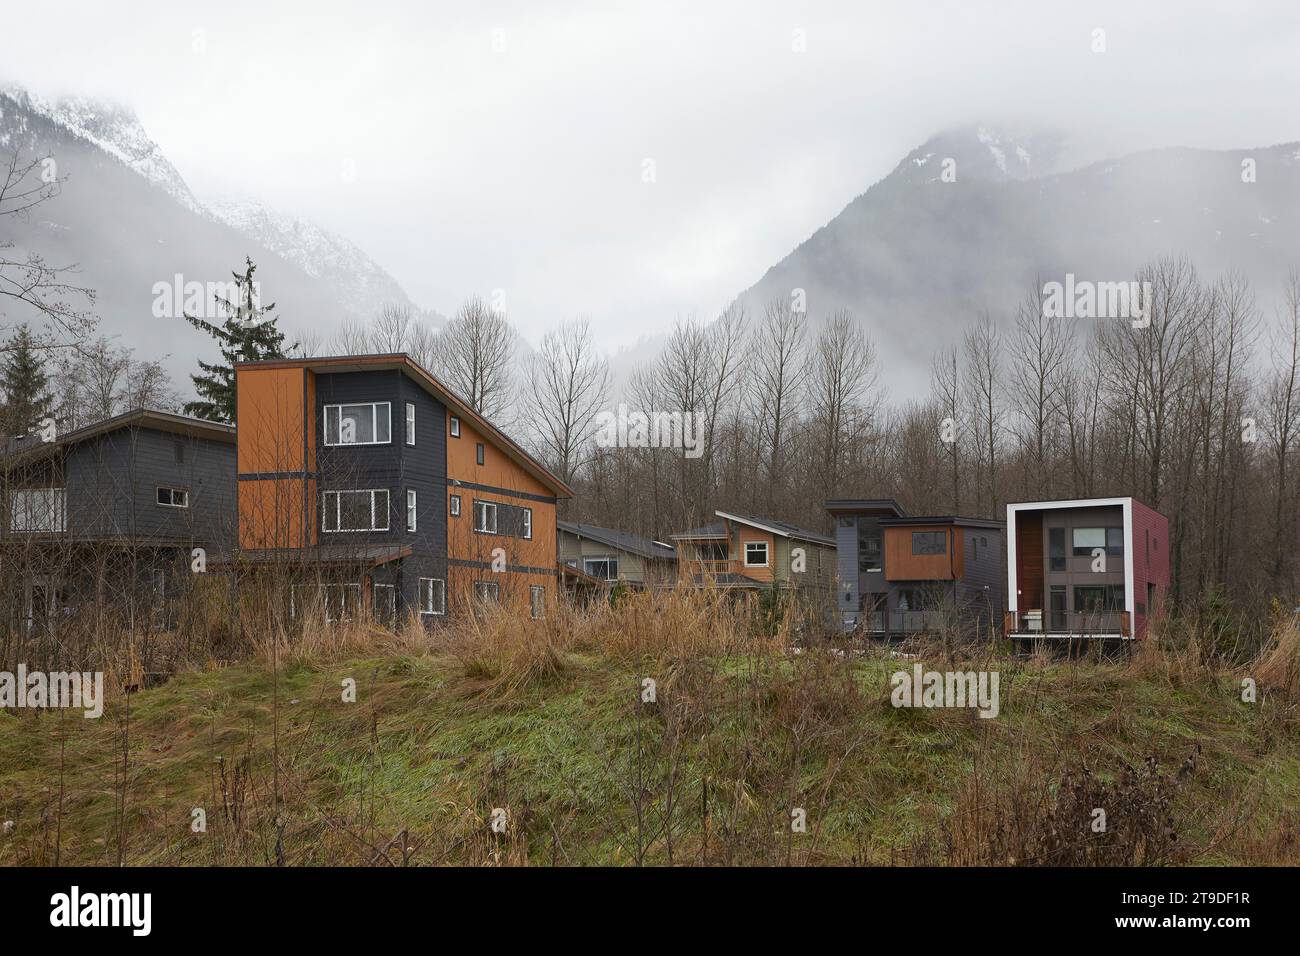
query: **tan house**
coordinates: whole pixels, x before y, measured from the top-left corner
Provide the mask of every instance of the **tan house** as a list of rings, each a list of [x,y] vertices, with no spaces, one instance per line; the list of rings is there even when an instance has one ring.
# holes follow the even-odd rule
[[[699,587],[750,588],[759,589],[772,586],[815,589],[829,592],[833,588],[836,568],[836,545],[833,538],[774,519],[717,511],[718,522],[672,535],[677,550],[679,583]]]
[[[673,584],[676,579],[676,553],[673,546],[615,529],[558,521],[558,559],[561,567],[580,572],[585,576],[610,586],[619,582],[635,588]]]

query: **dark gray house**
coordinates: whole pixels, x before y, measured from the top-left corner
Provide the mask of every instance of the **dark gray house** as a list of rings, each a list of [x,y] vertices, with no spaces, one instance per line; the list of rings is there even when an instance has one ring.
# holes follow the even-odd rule
[[[835,519],[838,562],[837,603],[843,628],[888,637],[924,632],[959,633],[970,637],[989,634],[1002,623],[1005,552],[1003,522],[957,516],[910,516],[892,499],[834,499],[826,502],[825,508]]]
[[[67,433],[8,440],[0,457],[0,576],[5,626],[28,630],[77,613],[85,605],[122,607],[131,622],[146,614],[154,625],[166,623],[168,601],[181,591],[195,559],[231,546],[236,528],[234,504],[235,442],[234,427],[160,411],[136,410]]]

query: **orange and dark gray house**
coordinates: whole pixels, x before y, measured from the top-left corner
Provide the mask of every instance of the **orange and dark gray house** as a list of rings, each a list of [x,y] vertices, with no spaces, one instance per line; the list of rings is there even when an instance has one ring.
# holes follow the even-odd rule
[[[236,365],[237,405],[238,560],[250,565],[293,562],[316,573],[311,595],[324,601],[327,617],[419,615],[422,621],[439,621],[479,602],[502,602],[530,608],[535,617],[556,600],[557,499],[573,495],[568,486],[405,354],[269,360]]]
[[[716,511],[717,522],[670,536],[677,550],[678,583],[683,585],[714,588],[795,588],[830,593],[835,576],[836,542],[827,536],[771,518]]]
[[[1011,503],[1007,505],[1008,597],[1005,631],[1014,638],[1097,638],[1122,640],[1145,637],[1150,619],[1157,614],[1166,598],[1170,582],[1168,518],[1132,497]]]

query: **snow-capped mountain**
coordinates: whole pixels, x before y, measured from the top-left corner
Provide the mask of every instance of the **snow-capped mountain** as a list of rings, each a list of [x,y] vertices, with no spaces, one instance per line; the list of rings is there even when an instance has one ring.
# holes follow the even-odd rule
[[[355,244],[308,221],[284,214],[254,201],[213,200],[206,203],[207,209],[221,221],[299,266],[310,276],[324,282],[339,296],[344,307],[361,316],[370,316],[375,310],[375,304],[412,304],[398,282]]]

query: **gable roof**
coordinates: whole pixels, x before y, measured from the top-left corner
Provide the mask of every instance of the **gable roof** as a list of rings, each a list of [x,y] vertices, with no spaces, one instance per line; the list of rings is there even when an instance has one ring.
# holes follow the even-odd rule
[[[675,559],[676,553],[674,548],[656,541],[618,530],[577,523],[557,521],[558,528],[563,531],[604,544],[610,547],[650,559],[671,560]]]
[[[268,360],[236,363],[235,368],[283,369],[304,368],[317,373],[341,373],[355,371],[400,370],[440,401],[452,412],[465,420],[488,438],[513,461],[561,498],[571,498],[575,494],[570,487],[502,431],[472,408],[460,397],[405,353]]]
[[[135,409],[65,433],[48,442],[36,436],[5,440],[0,447],[0,458],[21,458],[35,460],[53,454],[56,450],[68,447],[89,439],[125,428],[143,428],[234,444],[235,438],[235,426],[153,409]]]
[[[719,517],[763,530],[786,538],[835,547],[836,543],[832,538],[788,523],[769,518],[735,514],[719,510],[715,512]]]

